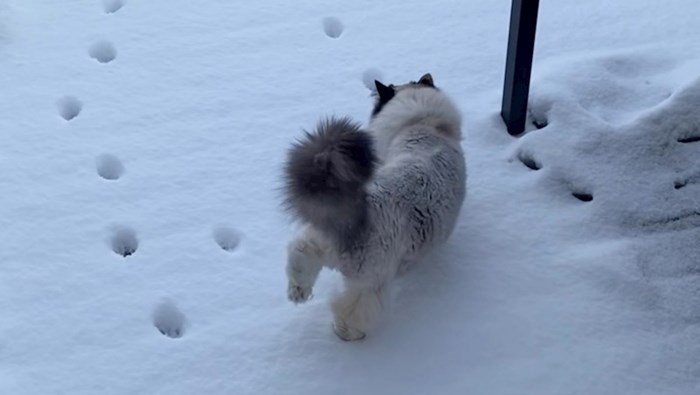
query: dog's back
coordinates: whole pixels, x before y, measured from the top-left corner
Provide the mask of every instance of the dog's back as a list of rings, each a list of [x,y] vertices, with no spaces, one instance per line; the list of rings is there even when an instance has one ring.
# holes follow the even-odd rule
[[[453,231],[465,194],[466,169],[462,151],[437,133],[430,125],[415,125],[410,127],[393,144],[396,152],[377,172],[374,183],[369,188],[371,217],[376,226],[384,228],[377,233],[382,235],[392,227],[399,233],[396,243],[397,253],[401,255],[400,263],[404,264],[409,263],[435,245],[445,241]]]
[[[460,143],[461,137],[461,120],[458,110],[444,94],[435,88],[419,86],[397,87],[394,97],[375,114],[368,128],[374,137],[379,163],[372,181],[367,185],[368,219],[365,240],[360,248],[344,255],[339,268],[347,277],[392,277],[397,271],[401,271],[435,245],[445,241],[453,231],[466,191],[466,165]]]

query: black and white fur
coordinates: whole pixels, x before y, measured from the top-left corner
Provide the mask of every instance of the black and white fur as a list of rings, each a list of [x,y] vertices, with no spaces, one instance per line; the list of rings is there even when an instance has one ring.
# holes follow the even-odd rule
[[[466,167],[461,144],[461,117],[458,109],[446,95],[434,86],[431,75],[426,73],[419,81],[397,86],[386,86],[376,80],[377,93],[375,107],[366,130],[346,118],[322,120],[313,133],[308,133],[290,149],[285,170],[287,182],[285,191],[288,208],[305,226],[295,239],[288,244],[288,298],[295,303],[305,302],[311,296],[313,286],[323,266],[337,270],[344,276],[345,290],[332,303],[335,333],[344,340],[358,340],[364,338],[381,313],[390,282],[431,248],[445,241],[453,231],[466,191]]]

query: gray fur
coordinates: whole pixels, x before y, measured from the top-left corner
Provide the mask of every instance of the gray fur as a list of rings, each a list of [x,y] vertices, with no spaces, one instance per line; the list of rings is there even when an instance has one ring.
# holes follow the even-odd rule
[[[319,122],[314,132],[305,134],[304,138],[293,145],[289,153],[286,168],[287,183],[286,188],[287,206],[293,214],[303,221],[321,229],[332,237],[336,243],[345,249],[361,238],[367,223],[367,194],[365,186],[374,172],[376,159],[373,150],[371,136],[348,118],[329,118]]]
[[[332,303],[336,334],[344,340],[357,340],[363,338],[378,316],[383,306],[387,287],[391,280],[432,248],[447,240],[454,228],[466,191],[466,167],[461,144],[461,117],[455,105],[439,90],[417,84],[408,84],[394,87],[396,94],[373,115],[368,128],[374,139],[374,148],[379,159],[379,164],[369,180],[355,178],[347,196],[325,196],[315,206],[319,213],[300,215],[308,226],[290,245],[287,268],[289,279],[289,298],[296,303],[304,302],[309,298],[319,271],[324,266],[341,271],[345,280],[347,290]],[[355,238],[351,244],[337,239],[338,233],[324,225],[314,215],[338,220],[342,223],[357,221],[358,211],[354,205],[359,199],[364,203],[361,238]]]

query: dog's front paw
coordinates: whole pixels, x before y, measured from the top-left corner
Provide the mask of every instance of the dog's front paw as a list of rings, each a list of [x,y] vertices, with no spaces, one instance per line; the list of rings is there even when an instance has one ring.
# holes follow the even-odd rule
[[[296,304],[303,303],[307,301],[311,298],[312,294],[312,287],[304,287],[290,283],[288,289],[288,296],[289,300]]]

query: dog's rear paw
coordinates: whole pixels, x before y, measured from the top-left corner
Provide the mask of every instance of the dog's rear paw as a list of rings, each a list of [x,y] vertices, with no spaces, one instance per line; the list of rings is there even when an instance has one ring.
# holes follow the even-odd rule
[[[312,288],[308,287],[304,287],[297,285],[293,284],[289,284],[288,291],[288,296],[289,300],[296,304],[300,303],[304,303],[310,299],[312,295]]]
[[[346,341],[356,341],[364,339],[367,335],[365,333],[357,329],[349,327],[344,323],[336,321],[333,325],[333,329],[335,333],[341,340]]]

